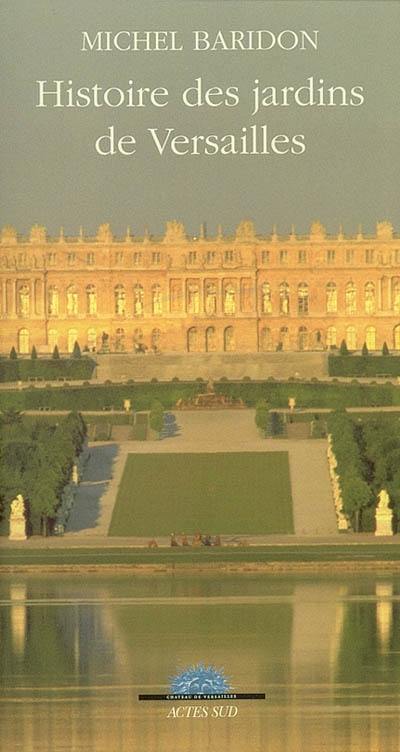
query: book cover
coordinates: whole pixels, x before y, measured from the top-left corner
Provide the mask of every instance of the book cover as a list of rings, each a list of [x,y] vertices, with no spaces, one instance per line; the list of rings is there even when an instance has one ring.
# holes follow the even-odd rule
[[[1,741],[8,752],[248,751],[255,752],[394,752],[399,749],[399,669],[400,351],[400,248],[398,200],[399,140],[399,2],[384,1],[110,0],[19,0],[1,3],[2,96],[0,282],[0,505]]]

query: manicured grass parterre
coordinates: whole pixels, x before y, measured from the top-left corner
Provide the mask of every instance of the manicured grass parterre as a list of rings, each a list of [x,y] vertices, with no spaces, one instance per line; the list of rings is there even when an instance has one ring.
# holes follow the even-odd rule
[[[201,453],[179,454],[148,454],[128,455],[117,497],[109,532],[110,536],[160,536],[182,531],[192,535],[198,532],[205,534],[244,534],[293,533],[292,504],[288,458],[287,452],[266,453]]]

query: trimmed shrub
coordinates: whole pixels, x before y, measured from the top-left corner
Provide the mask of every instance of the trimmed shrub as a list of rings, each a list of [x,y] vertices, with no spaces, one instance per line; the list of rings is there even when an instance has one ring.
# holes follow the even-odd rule
[[[369,351],[366,342],[364,342],[362,348],[361,354],[364,358],[365,357],[369,355]]]
[[[390,354],[390,352],[387,344],[386,341],[383,343],[382,350],[382,355],[385,356],[389,356]]]
[[[59,350],[57,344],[55,344],[52,355],[52,359],[54,360],[58,360],[60,359],[60,355]]]
[[[349,352],[346,341],[344,338],[341,342],[339,350],[339,352],[341,356],[345,356],[349,355]]]
[[[31,355],[31,360],[36,360],[38,357],[37,351],[35,345],[32,346]]]
[[[73,349],[71,356],[72,358],[77,359],[81,358],[82,354],[81,353],[81,349],[79,345],[78,341],[75,341]]]
[[[15,347],[13,346],[10,351],[9,358],[12,360],[16,360],[18,357]]]

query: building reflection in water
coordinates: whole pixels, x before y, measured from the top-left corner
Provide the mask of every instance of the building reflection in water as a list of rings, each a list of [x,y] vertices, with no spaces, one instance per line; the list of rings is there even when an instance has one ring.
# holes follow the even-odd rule
[[[216,581],[206,577],[88,579],[83,585],[77,578],[8,579],[0,585],[1,609],[2,738],[6,749],[27,752],[121,752],[139,749],[143,752],[210,752],[216,750],[270,752],[398,752],[400,742],[398,713],[400,664],[399,607],[400,577],[348,577],[346,584],[334,577],[225,576]],[[239,702],[237,718],[167,719],[170,703],[138,703],[138,692],[166,692],[169,677],[178,669],[201,660],[224,668],[237,691],[267,692],[265,702]],[[210,711],[214,703],[203,703]]]

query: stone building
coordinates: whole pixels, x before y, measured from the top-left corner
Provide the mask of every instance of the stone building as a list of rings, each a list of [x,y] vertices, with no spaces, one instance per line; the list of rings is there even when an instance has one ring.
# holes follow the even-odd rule
[[[13,227],[2,228],[0,249],[0,351],[7,354],[13,345],[20,353],[28,353],[34,344],[39,352],[51,352],[56,343],[61,352],[71,352],[77,340],[82,349],[131,352],[153,348],[163,351],[195,352],[230,351],[248,352],[282,350],[321,350],[336,346],[345,339],[350,350],[360,349],[365,341],[370,351],[381,348],[385,340],[391,349],[400,350],[400,241],[389,222],[378,222],[374,237],[365,237],[360,230],[356,237],[328,236],[320,222],[313,223],[309,235],[280,237],[274,232],[268,237],[257,236],[252,222],[241,221],[233,237],[224,236],[220,230],[215,237],[206,237],[203,227],[198,237],[187,237],[183,224],[168,221],[164,237],[132,237],[129,231],[124,239],[114,238],[108,224],[101,225],[95,237],[65,237],[62,231],[57,239],[48,238],[44,227],[33,226],[28,238],[20,238]]]

